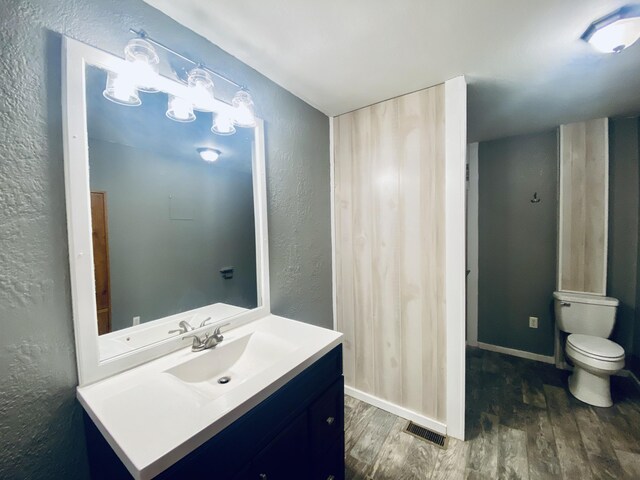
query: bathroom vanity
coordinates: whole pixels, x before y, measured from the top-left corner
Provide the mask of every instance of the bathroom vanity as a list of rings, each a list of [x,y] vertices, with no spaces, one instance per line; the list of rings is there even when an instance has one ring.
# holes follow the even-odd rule
[[[239,114],[237,108],[211,96],[203,105],[184,80],[168,73],[136,78],[131,58],[118,57],[65,37],[63,63],[64,88],[65,177],[71,281],[79,384],[76,395],[84,409],[92,478],[112,479],[191,478],[279,480],[298,479],[334,480],[344,478],[344,386],[342,372],[342,333],[270,314],[267,216],[263,121],[255,117],[255,126],[236,124],[235,135],[216,136],[210,122]],[[191,99],[193,125],[171,121],[177,100]],[[214,145],[221,156],[212,164],[200,158],[198,145]],[[113,87],[120,78],[135,102],[123,104]],[[126,52],[153,50],[143,38],[127,43]],[[98,229],[92,199],[96,192],[102,199]]]
[[[226,333],[224,341],[214,349],[194,353],[188,348],[100,382],[78,389],[78,397],[86,412],[85,420],[92,479],[134,478],[143,480],[152,478],[173,479],[193,478],[248,479],[340,479],[344,477],[344,391],[342,368],[341,334],[279,317],[270,316]]]

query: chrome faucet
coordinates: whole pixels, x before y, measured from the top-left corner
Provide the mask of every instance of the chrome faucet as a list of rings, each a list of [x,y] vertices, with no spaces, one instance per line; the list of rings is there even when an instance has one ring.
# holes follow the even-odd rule
[[[182,337],[183,339],[188,338],[193,338],[192,349],[193,352],[198,352],[215,347],[224,340],[224,336],[221,333],[220,329],[231,324],[229,322],[216,327],[212,334],[205,333],[203,337],[196,334],[189,335]],[[211,319],[209,317],[202,322],[201,327],[206,326],[206,322]]]
[[[187,332],[192,331],[195,329],[188,321],[184,320],[183,320],[179,322],[179,329],[171,330],[168,332],[169,334],[176,333],[182,334]],[[203,323],[207,321],[210,317],[203,322]]]

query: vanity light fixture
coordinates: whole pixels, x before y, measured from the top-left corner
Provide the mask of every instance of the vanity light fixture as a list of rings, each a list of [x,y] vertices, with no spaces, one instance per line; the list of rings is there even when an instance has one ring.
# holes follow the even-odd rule
[[[215,114],[213,123],[211,131],[219,135],[233,135],[236,131],[233,120],[226,116],[222,114]]]
[[[255,127],[256,124],[254,112],[254,106],[250,93],[244,89],[242,89],[236,93],[232,101],[232,104],[236,110],[235,125],[250,128]]]
[[[168,103],[168,107],[166,115],[169,119],[179,122],[185,123],[194,121],[196,117],[193,111],[193,104],[188,100],[172,95],[168,95],[169,98]]]
[[[107,99],[118,104],[126,106],[137,106],[141,104],[136,85],[132,78],[128,75],[124,73],[119,73],[109,72],[107,78],[106,87],[102,95]]]
[[[250,128],[256,127],[253,99],[246,88],[222,75],[190,59],[150,37],[142,30],[138,31],[131,29],[138,37],[129,41],[125,48],[125,66],[115,71],[108,72],[107,84],[103,94],[105,98],[122,105],[135,106],[142,104],[138,92],[157,92],[161,89],[168,93],[168,107],[165,115],[170,119],[179,122],[193,122],[196,118],[194,111],[208,112],[214,115],[211,132],[221,135],[230,135],[236,132],[235,126]],[[186,83],[159,76],[159,57],[155,50],[154,45],[194,65],[187,75]],[[241,89],[234,96],[230,105],[215,98],[212,74]],[[180,88],[167,86],[172,82],[181,84]]]
[[[618,53],[635,43],[640,37],[640,5],[626,5],[608,14],[593,22],[584,33],[581,38],[590,44],[597,50],[603,53]]]
[[[219,157],[221,153],[220,150],[208,148],[198,148],[198,152],[199,152],[201,158],[205,161],[211,163],[215,162]]]
[[[189,72],[188,77],[188,84],[194,106],[198,110],[208,112],[213,111],[204,106],[211,104],[214,99],[214,84],[210,74],[202,68],[196,67]]]
[[[141,38],[137,38],[129,41],[124,50],[126,59],[130,68],[130,76],[136,79],[137,89],[144,92],[157,92],[158,90],[153,86],[154,82],[154,77],[159,73],[159,58],[151,43]]]

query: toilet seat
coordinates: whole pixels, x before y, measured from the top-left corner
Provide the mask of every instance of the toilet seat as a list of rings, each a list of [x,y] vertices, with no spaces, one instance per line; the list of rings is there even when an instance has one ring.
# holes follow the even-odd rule
[[[624,359],[625,355],[624,349],[616,343],[607,339],[589,335],[579,334],[570,334],[567,339],[567,346],[586,357],[604,362],[618,362]]]

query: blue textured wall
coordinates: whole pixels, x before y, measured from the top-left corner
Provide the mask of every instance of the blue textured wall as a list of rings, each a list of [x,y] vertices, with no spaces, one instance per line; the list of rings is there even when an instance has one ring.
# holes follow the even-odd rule
[[[118,54],[130,36],[128,28],[141,28],[180,51],[223,72],[251,89],[260,115],[266,121],[266,136],[271,274],[272,311],[325,327],[332,325],[329,175],[329,131],[328,118],[242,63],[139,0],[0,0],[0,243],[0,478],[86,478],[88,473],[80,413],[74,394],[76,379],[65,214],[60,96],[60,33]]]

